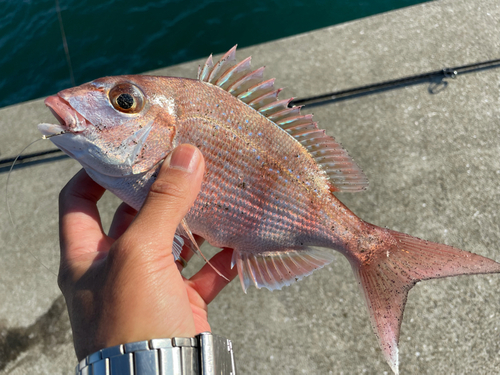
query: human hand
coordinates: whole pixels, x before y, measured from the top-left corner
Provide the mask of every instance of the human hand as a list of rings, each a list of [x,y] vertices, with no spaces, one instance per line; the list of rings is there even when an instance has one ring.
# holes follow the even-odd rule
[[[58,282],[66,300],[72,328],[75,350],[79,360],[100,349],[120,344],[157,338],[192,337],[199,333],[210,330],[207,318],[207,306],[228,283],[207,264],[189,280],[181,275],[172,253],[172,246],[175,230],[192,205],[200,189],[204,171],[204,161],[201,152],[192,145],[181,145],[172,152],[165,162],[139,214],[127,204],[122,204],[116,212],[108,236],[104,233],[96,204],[105,191],[82,170],[65,186],[60,195],[60,236],[61,258]],[[211,263],[231,281],[236,275],[236,268],[230,269],[232,250],[226,248],[211,258]]]

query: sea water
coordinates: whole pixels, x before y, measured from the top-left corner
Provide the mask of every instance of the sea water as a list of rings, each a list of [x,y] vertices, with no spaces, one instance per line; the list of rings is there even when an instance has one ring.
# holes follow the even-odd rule
[[[65,51],[59,19],[61,17],[68,48],[75,83],[80,84],[102,76],[111,75],[139,73],[226,51],[235,44],[243,47],[276,39],[423,2],[412,0],[176,0],[78,0],[0,0],[0,107],[49,95],[73,85]],[[55,11],[58,1],[60,12]]]

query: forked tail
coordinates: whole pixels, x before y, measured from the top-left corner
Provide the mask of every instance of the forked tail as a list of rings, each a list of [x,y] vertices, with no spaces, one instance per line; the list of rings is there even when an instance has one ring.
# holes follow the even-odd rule
[[[482,274],[500,272],[500,264],[490,259],[445,245],[422,240],[402,233],[375,227],[383,239],[370,251],[368,256],[350,259],[355,274],[364,295],[369,312],[371,323],[377,337],[384,356],[395,374],[399,374],[398,345],[401,323],[408,292],[418,281],[443,277],[467,274]]]

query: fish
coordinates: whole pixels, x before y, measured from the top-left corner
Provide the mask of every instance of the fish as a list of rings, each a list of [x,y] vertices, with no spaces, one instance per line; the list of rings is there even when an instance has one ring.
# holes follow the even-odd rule
[[[236,45],[215,62],[212,56],[199,68],[197,79],[140,75],[127,75],[100,78],[77,87],[67,89],[47,98],[45,102],[60,124],[38,124],[39,131],[64,152],[79,162],[91,178],[135,209],[140,209],[163,161],[176,146],[185,143],[196,145],[205,156],[206,170],[200,192],[177,234],[187,240],[197,233],[215,247],[234,249],[231,266],[237,268],[243,291],[252,286],[276,290],[290,285],[333,261],[333,249],[348,259],[365,300],[371,324],[384,357],[394,373],[399,374],[398,343],[404,308],[409,290],[419,281],[458,275],[500,273],[500,264],[491,259],[446,245],[424,240],[365,222],[354,214],[335,196],[336,192],[360,192],[368,187],[368,179],[341,144],[319,127],[310,114],[301,114],[301,107],[292,105],[292,98],[281,99],[274,79],[263,79],[264,67],[252,70],[250,57],[236,62]]]

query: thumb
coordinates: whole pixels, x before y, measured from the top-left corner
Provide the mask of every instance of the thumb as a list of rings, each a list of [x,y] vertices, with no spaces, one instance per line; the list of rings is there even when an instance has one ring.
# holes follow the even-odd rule
[[[134,221],[124,235],[128,241],[143,243],[135,243],[133,247],[142,252],[141,248],[147,247],[148,249],[171,248],[175,231],[178,226],[193,204],[200,190],[204,172],[204,158],[200,151],[193,145],[183,144],[174,149],[164,162],[159,172],[156,180],[153,184],[143,206]]]

